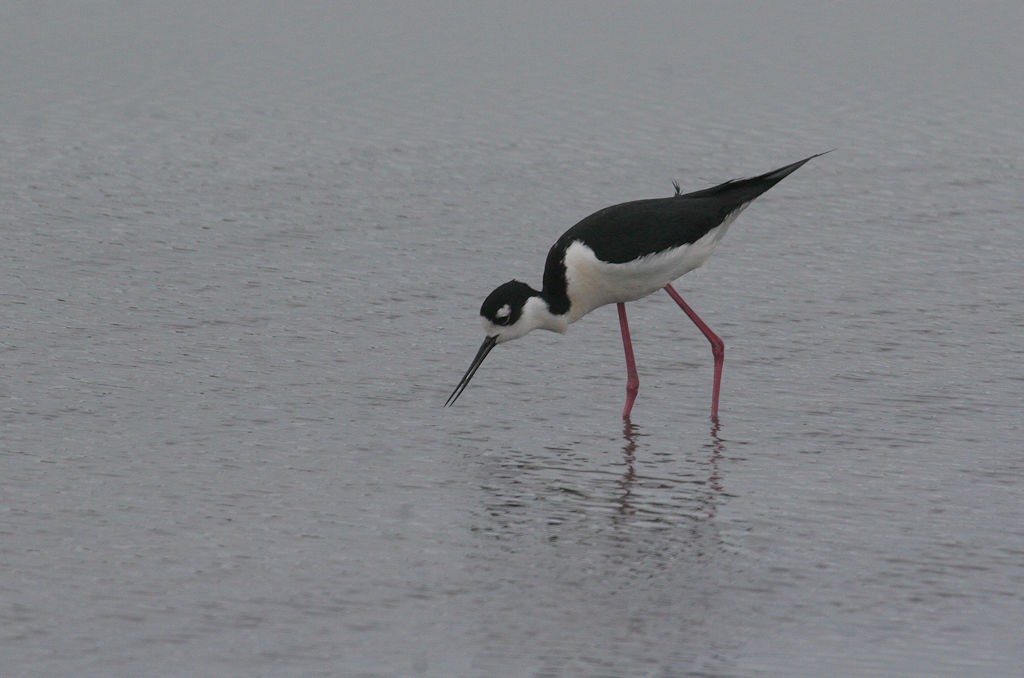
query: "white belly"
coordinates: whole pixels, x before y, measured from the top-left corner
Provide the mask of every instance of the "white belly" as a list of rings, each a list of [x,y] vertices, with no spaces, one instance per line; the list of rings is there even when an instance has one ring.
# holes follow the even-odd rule
[[[575,242],[567,249],[565,259],[568,283],[568,295],[571,303],[568,320],[573,323],[587,313],[603,305],[631,301],[648,295],[704,264],[741,208],[735,211],[720,225],[695,242],[627,263],[611,264],[599,261],[592,250],[581,242]]]

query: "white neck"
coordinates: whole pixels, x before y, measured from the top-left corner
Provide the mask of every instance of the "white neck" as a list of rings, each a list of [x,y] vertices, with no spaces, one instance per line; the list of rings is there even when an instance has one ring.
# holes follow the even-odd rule
[[[522,324],[527,328],[523,334],[533,329],[543,329],[560,333],[565,333],[569,323],[568,315],[556,315],[551,312],[547,302],[539,296],[533,296],[528,299],[524,305],[521,318],[518,324]]]

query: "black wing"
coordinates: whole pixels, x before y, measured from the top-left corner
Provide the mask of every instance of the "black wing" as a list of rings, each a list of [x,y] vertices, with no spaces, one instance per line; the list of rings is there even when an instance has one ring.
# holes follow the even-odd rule
[[[707,189],[666,198],[633,201],[605,208],[585,218],[562,235],[552,249],[559,248],[563,251],[574,241],[578,240],[590,247],[601,260],[613,263],[624,263],[651,254],[694,242],[719,225],[736,209],[758,197],[805,163],[817,156],[816,155],[754,178],[730,181]]]

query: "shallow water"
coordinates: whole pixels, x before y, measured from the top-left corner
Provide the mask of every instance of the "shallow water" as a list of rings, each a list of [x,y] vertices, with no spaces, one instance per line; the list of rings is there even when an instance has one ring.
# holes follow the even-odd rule
[[[831,8],[796,1],[769,9],[585,4],[555,8],[424,8],[418,3],[339,9],[233,3],[138,7],[37,4],[6,8],[0,21],[0,185],[5,186],[0,296],[4,317],[0,395],[0,674],[9,675],[681,676],[821,675],[1020,675],[1024,670],[1024,491],[1021,263],[1022,166],[1021,7]],[[476,309],[491,287],[514,276],[538,285],[547,246],[578,219],[609,203],[685,190],[761,172],[835,146],[750,206],[708,264],[676,286],[728,344],[719,426],[709,423],[711,358],[706,342],[664,294],[629,305],[642,388],[629,424],[620,419],[625,376],[614,308],[601,308],[561,337],[543,332],[497,348],[454,408],[440,409],[481,341]]]

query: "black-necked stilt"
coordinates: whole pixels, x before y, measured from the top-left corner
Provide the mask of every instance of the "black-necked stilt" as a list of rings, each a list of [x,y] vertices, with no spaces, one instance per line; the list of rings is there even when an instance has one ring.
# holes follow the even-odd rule
[[[724,344],[672,287],[671,282],[704,264],[731,224],[751,202],[808,161],[823,154],[818,154],[754,178],[734,180],[703,190],[681,195],[678,183],[674,197],[640,200],[607,207],[583,219],[563,234],[549,250],[543,276],[543,289],[538,291],[515,279],[498,287],[484,301],[479,312],[487,336],[465,374],[444,405],[449,406],[456,401],[495,345],[520,337],[537,328],[564,333],[569,325],[600,306],[616,302],[627,365],[627,397],[622,417],[629,417],[639,386],[624,304],[664,289],[711,343],[714,362],[712,418],[717,419],[721,376],[724,359]]]

